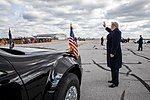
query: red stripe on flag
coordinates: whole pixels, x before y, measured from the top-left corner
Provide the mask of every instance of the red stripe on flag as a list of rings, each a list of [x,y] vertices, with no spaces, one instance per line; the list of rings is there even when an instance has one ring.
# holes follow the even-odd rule
[[[77,58],[79,56],[78,47],[78,45],[76,39],[74,35],[72,25],[70,28],[70,35],[69,42],[70,50]]]
[[[78,52],[78,49],[71,45],[73,44],[70,44],[70,45],[71,49],[77,52]]]
[[[74,40],[70,39],[69,38],[69,42],[72,42],[77,48],[77,44]]]
[[[77,47],[74,43],[70,42],[69,43],[70,45],[77,49]]]

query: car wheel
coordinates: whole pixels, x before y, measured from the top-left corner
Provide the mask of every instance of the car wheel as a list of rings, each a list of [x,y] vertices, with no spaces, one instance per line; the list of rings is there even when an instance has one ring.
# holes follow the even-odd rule
[[[54,100],[79,100],[80,98],[80,86],[78,78],[75,74],[70,73],[68,74],[63,78],[59,84],[57,89],[56,90],[54,94]]]

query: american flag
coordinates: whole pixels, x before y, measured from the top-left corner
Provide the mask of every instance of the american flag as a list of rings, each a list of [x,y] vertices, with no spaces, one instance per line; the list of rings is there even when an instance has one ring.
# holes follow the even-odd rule
[[[12,49],[13,48],[12,45],[13,39],[12,41],[12,36],[10,28],[9,29],[9,34],[8,32],[9,38],[9,48]]]
[[[70,24],[70,35],[69,42],[70,52],[72,52],[78,59],[79,55],[78,48],[77,40],[74,34],[72,24]]]

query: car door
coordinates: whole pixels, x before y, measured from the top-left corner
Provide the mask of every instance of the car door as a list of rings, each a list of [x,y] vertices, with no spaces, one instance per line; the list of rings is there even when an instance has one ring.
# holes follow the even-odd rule
[[[19,76],[13,67],[8,60],[7,60],[1,56],[0,57],[0,100],[28,100],[28,96],[25,88],[22,81],[21,80]]]
[[[40,100],[42,99],[46,84],[49,73],[49,72],[53,67],[53,63],[55,60],[57,56],[53,55],[50,55],[49,53],[47,54],[36,54],[30,55],[16,56],[12,57],[11,60],[14,63],[12,63],[16,69],[22,79],[24,83],[26,88],[29,95],[29,100]]]

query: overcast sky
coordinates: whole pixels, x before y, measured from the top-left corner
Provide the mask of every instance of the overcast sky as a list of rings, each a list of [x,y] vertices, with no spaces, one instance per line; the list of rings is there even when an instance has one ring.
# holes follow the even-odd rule
[[[30,36],[38,34],[53,33],[61,33],[65,34],[69,37],[69,24],[72,23],[74,28],[74,32],[77,38],[78,37],[98,37],[100,38],[102,36],[106,37],[108,33],[103,29],[102,25],[103,21],[106,21],[107,26],[110,26],[111,21],[115,21],[119,22],[120,26],[119,27],[122,32],[122,37],[126,37],[135,38],[139,37],[139,35],[143,35],[144,38],[150,38],[150,0],[0,0],[0,38],[2,37],[6,37],[8,34],[8,28],[10,27],[12,31],[13,37],[21,37]]]

